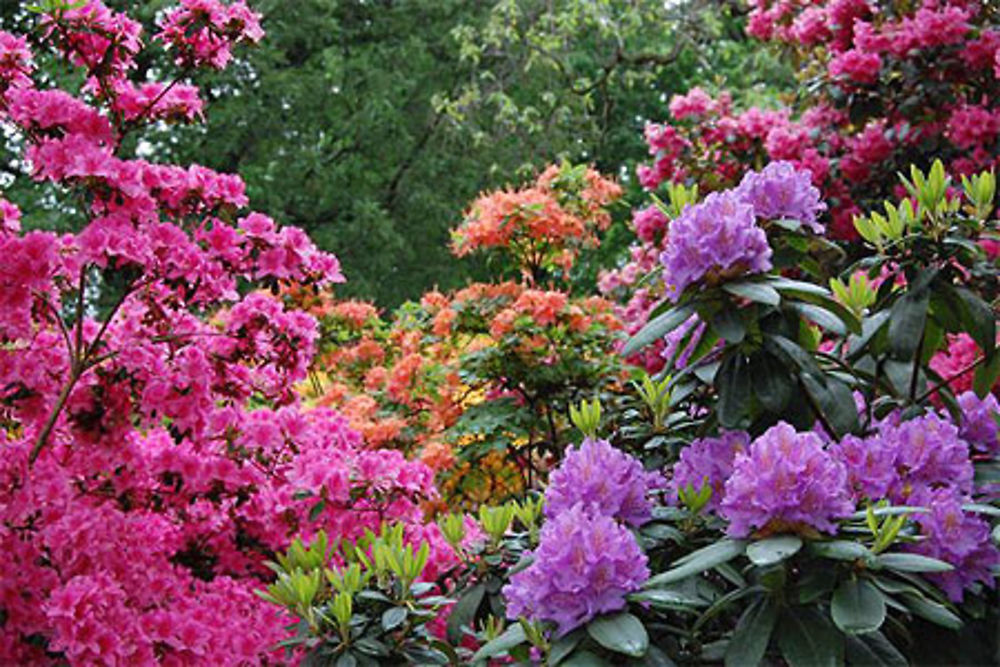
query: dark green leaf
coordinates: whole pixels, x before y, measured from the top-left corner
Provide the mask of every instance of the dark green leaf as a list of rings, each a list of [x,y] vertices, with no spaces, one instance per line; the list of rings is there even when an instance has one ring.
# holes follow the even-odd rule
[[[549,653],[549,664],[553,666],[557,665],[573,651],[580,643],[583,639],[586,633],[582,629],[578,629],[553,641]]]
[[[447,638],[453,644],[459,644],[463,636],[462,627],[472,625],[473,620],[486,592],[485,585],[480,583],[467,590],[458,600],[451,611],[447,623]]]
[[[610,664],[590,651],[579,651],[572,654],[560,664],[564,667],[610,667]]]
[[[829,311],[819,306],[806,303],[792,303],[790,307],[811,322],[826,330],[839,336],[843,336],[847,334],[847,329],[845,324],[836,316]]]
[[[886,617],[886,606],[883,594],[866,579],[855,578],[843,581],[834,592],[831,602],[831,615],[836,626],[849,635],[872,632],[880,628]]]
[[[653,607],[682,611],[690,611],[709,605],[707,601],[700,597],[686,593],[676,589],[660,588],[654,588],[630,594],[628,600],[648,604]]]
[[[744,340],[746,333],[746,327],[740,310],[732,307],[725,307],[720,311],[711,319],[710,324],[721,337],[731,344],[738,344]]]
[[[845,653],[849,664],[853,667],[907,667],[910,663],[880,631],[870,633],[846,637]]]
[[[478,662],[507,652],[516,646],[526,641],[526,637],[523,627],[518,623],[514,623],[507,628],[501,635],[483,645],[472,657],[472,662]]]
[[[681,580],[727,562],[740,555],[744,554],[746,547],[746,543],[741,541],[725,539],[695,551],[682,558],[675,561],[675,567],[651,578],[644,584],[644,588],[653,588]]]
[[[759,664],[764,656],[777,619],[777,609],[769,597],[762,597],[749,606],[740,618],[725,653],[725,667],[740,667]]]
[[[628,613],[620,613],[609,616],[600,616],[587,623],[587,632],[596,642],[608,650],[634,657],[640,657],[644,655],[649,645],[649,638],[646,630],[639,619]]]
[[[926,320],[930,293],[928,289],[912,289],[893,304],[889,326],[889,341],[890,347],[897,358],[903,360],[910,360],[914,358],[922,337]]]
[[[648,345],[661,338],[683,324],[695,312],[691,306],[682,306],[668,311],[650,321],[626,343],[621,352],[624,357],[629,357]]]
[[[901,598],[907,608],[915,614],[940,626],[956,630],[962,627],[962,620],[944,606],[938,603],[930,601],[921,595],[903,594]]]
[[[838,437],[855,431],[859,428],[858,411],[853,394],[847,385],[829,376],[819,379],[809,375],[802,375],[803,385]]]
[[[886,553],[875,557],[874,565],[905,572],[937,573],[951,571],[955,567],[943,561],[918,554],[908,553]]]
[[[787,404],[794,392],[794,387],[787,369],[774,356],[766,352],[762,352],[751,358],[751,364],[750,373],[753,379],[753,390],[763,407],[770,412],[780,412]]]
[[[746,413],[751,389],[751,380],[748,362],[742,354],[736,353],[726,358],[723,362],[715,379],[715,385],[719,396],[718,415],[721,425],[727,428],[737,428]]]
[[[780,621],[778,642],[782,655],[790,667],[834,667],[844,664],[843,655],[844,647],[843,636],[830,622],[827,618],[811,608],[790,608],[783,614]]]
[[[761,283],[743,282],[723,284],[723,289],[730,294],[755,302],[771,306],[776,306],[780,303],[781,297],[779,293],[773,288],[767,285]]]
[[[383,612],[381,619],[382,627],[384,631],[390,631],[402,625],[406,620],[408,613],[407,609],[403,607],[392,607]]]

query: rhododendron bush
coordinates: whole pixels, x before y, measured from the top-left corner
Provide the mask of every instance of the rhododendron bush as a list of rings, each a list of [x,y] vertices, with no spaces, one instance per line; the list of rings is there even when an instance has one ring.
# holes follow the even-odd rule
[[[928,172],[913,167],[900,184],[905,196],[853,221],[864,244],[853,260],[830,241],[820,215],[826,205],[806,172],[785,161],[742,175],[737,186],[699,198],[696,189],[675,185],[660,208],[664,249],[653,257],[660,298],[651,318],[622,348],[625,356],[657,343],[665,373],[637,385],[641,414],[603,420],[595,404],[582,405],[574,419],[588,437],[551,475],[543,496],[545,521],[523,565],[515,569],[503,591],[513,624],[479,649],[478,657],[534,655],[548,665],[572,658],[616,665],[632,658],[668,665],[670,660],[745,665],[781,660],[786,664],[983,664],[996,660],[1000,535],[997,484],[1000,479],[1000,406],[991,392],[1000,373],[995,310],[998,288],[996,264],[980,243],[995,232],[995,176],[987,171],[956,183],[937,160]],[[940,359],[959,339],[972,348],[958,367]],[[618,426],[609,440],[639,452],[647,465],[596,436],[603,426]]]
[[[645,134],[651,159],[638,167],[637,176],[644,188],[664,195],[665,184],[699,184],[703,193],[735,186],[748,169],[758,169],[770,161],[787,161],[807,174],[822,194],[828,209],[823,216],[832,239],[859,240],[852,217],[880,206],[883,199],[901,193],[897,175],[913,165],[926,169],[938,158],[955,178],[997,166],[1000,155],[1000,73],[996,5],[988,2],[926,0],[921,2],[838,0],[816,2],[793,0],[750,0],[747,33],[782,53],[799,73],[800,86],[786,106],[737,109],[728,93],[711,94],[700,87],[672,98],[661,120],[647,124]],[[605,275],[601,287],[606,294],[628,292],[627,326],[634,331],[641,327],[658,296],[655,286],[638,281],[652,268],[662,244],[665,216],[654,205],[637,210],[633,222],[638,240],[626,265]],[[659,366],[652,349],[643,361],[651,368]],[[996,239],[984,239],[985,246],[995,253]]]
[[[0,588],[0,662],[7,664],[241,664],[262,662],[282,635],[283,615],[252,593],[271,577],[263,562],[299,534],[324,529],[340,537],[357,537],[389,518],[402,522],[413,538],[432,541],[431,563],[453,562],[453,553],[423,525],[420,503],[435,496],[432,470],[395,452],[367,450],[347,419],[326,408],[305,410],[292,387],[307,376],[318,334],[315,318],[250,285],[324,289],[343,280],[335,257],[317,250],[303,233],[250,210],[241,178],[203,168],[152,163],[129,154],[130,138],[149,123],[197,121],[204,102],[188,78],[200,69],[226,67],[236,47],[261,40],[260,17],[241,2],[187,0],[162,12],[158,33],[144,36],[138,23],[92,0],[74,3],[47,1],[37,8],[42,46],[77,69],[83,82],[80,90],[51,89],[35,71],[35,57],[25,38],[0,32],[0,116],[5,132],[20,134],[34,179],[53,183],[89,220],[79,233],[20,232],[18,207],[3,200],[0,239],[0,545],[4,575]],[[176,62],[176,78],[162,82],[134,81],[135,62],[145,48],[165,48]]]

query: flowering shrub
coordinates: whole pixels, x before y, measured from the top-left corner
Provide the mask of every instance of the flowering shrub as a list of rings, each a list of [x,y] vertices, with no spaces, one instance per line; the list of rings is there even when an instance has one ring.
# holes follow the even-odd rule
[[[483,195],[472,204],[461,225],[453,231],[453,250],[458,257],[474,251],[497,249],[511,256],[515,264],[530,283],[540,283],[543,277],[550,274],[566,276],[582,248],[597,245],[599,232],[604,231],[612,221],[607,208],[622,196],[621,187],[587,166],[550,165],[539,175],[533,187],[499,191]]]
[[[598,467],[615,472],[625,454],[591,440],[550,477],[542,540],[534,561],[505,588],[508,617],[523,617],[479,653],[493,656],[519,640],[542,655],[593,655],[612,663],[631,657],[693,661],[723,658],[730,664],[755,664],[778,657],[791,666],[812,664],[819,655],[838,665],[877,654],[902,665],[918,655],[933,662],[976,662],[998,650],[989,630],[996,606],[1000,551],[996,501],[998,409],[991,391],[999,373],[993,301],[997,296],[996,266],[979,242],[994,232],[995,178],[982,173],[954,187],[940,162],[927,173],[914,168],[902,184],[909,198],[855,219],[865,255],[850,264],[827,238],[817,215],[824,209],[814,186],[793,166],[783,163],[747,174],[738,185],[697,202],[696,190],[673,185],[662,209],[666,247],[658,259],[663,278],[653,316],[621,349],[626,357],[647,345],[662,345],[669,374],[637,384],[638,406],[606,420],[620,429],[609,438],[642,452],[647,463],[665,461],[671,506],[654,505],[636,535],[652,577],[601,613],[581,611],[607,608],[583,593],[560,603],[560,584],[593,575],[564,563],[569,546],[585,539],[567,533],[542,556],[547,526],[584,511],[616,513],[613,495],[603,495],[587,472]],[[967,341],[971,350],[958,368],[940,363],[956,340]],[[952,652],[943,634],[967,626],[961,655]],[[694,243],[714,234],[730,242],[726,248]],[[592,431],[598,424],[592,406],[579,413]],[[960,378],[976,388],[956,396]],[[571,523],[604,534],[577,517]],[[637,428],[636,414],[652,428]]]
[[[5,576],[0,586],[0,662],[15,664],[247,664],[281,660],[269,652],[282,633],[283,614],[251,593],[270,577],[263,560],[286,547],[293,534],[325,529],[339,537],[354,537],[392,517],[423,533],[421,504],[436,495],[431,470],[392,451],[367,451],[344,417],[327,409],[305,410],[291,387],[306,378],[318,337],[315,319],[261,291],[244,292],[244,284],[324,289],[343,280],[335,257],[317,250],[304,233],[243,209],[248,204],[241,178],[200,167],[157,164],[130,156],[131,138],[150,122],[199,120],[204,104],[186,77],[199,68],[225,67],[235,46],[262,38],[258,15],[241,2],[189,1],[161,13],[161,30],[147,42],[167,45],[180,68],[174,81],[137,83],[130,78],[143,48],[140,24],[94,0],[76,3],[48,1],[39,6],[41,42],[74,67],[84,85],[78,92],[45,87],[34,75],[34,56],[24,38],[0,32],[0,119],[7,134],[21,137],[34,177],[77,199],[89,222],[77,233],[20,232],[18,207],[4,200],[0,245],[0,451],[0,542]],[[455,556],[434,547],[427,558],[436,564]]]

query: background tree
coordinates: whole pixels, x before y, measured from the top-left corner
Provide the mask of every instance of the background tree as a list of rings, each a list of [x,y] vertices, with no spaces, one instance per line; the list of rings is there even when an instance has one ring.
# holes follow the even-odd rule
[[[393,305],[435,284],[447,289],[484,273],[475,261],[457,265],[447,252],[448,229],[461,218],[462,208],[479,191],[504,185],[559,158],[594,163],[602,172],[626,175],[645,150],[639,131],[647,119],[658,116],[663,100],[699,81],[722,78],[729,89],[751,95],[758,82],[781,81],[785,76],[763,52],[752,51],[743,34],[740,12],[717,0],[691,0],[670,6],[650,0],[632,2],[446,1],[349,2],[260,0],[254,3],[270,36],[260,47],[239,55],[233,68],[198,78],[207,84],[206,124],[190,128],[161,124],[138,136],[132,147],[153,160],[197,161],[220,171],[242,173],[253,205],[282,222],[302,226],[320,246],[338,253],[349,279],[345,292]],[[26,209],[26,226],[72,226],[72,209],[54,210],[49,198],[35,190],[7,193]],[[143,3],[109,2],[130,12],[151,28],[165,2],[150,0]],[[11,2],[0,9],[0,27],[23,27],[31,14]],[[155,55],[138,63],[141,76],[151,76],[165,68]],[[69,70],[43,62],[45,73],[54,78],[69,76]],[[602,252],[612,254],[624,247],[613,235]],[[24,171],[12,156],[4,164],[14,171]]]

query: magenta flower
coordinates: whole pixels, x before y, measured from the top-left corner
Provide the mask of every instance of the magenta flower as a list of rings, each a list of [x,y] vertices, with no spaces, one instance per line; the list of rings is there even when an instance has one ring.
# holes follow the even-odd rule
[[[649,519],[651,510],[647,496],[650,491],[662,486],[663,480],[658,474],[645,471],[640,461],[615,448],[606,441],[586,438],[578,448],[569,448],[561,465],[550,475],[549,485],[545,493],[545,515],[551,519],[580,503],[588,510],[601,515],[615,518],[634,526],[640,525]]]
[[[780,422],[754,441],[747,452],[736,454],[733,473],[726,484],[720,513],[730,521],[729,534],[734,537],[745,537],[753,533],[801,532],[808,533],[816,531],[835,532],[836,526],[833,520],[850,514],[855,508],[849,497],[846,469],[843,464],[824,449],[822,439],[813,432],[798,433],[788,423]]]
[[[584,624],[599,614],[622,609],[626,604],[625,595],[638,589],[649,576],[646,558],[630,531],[610,517],[592,513],[580,503],[560,513],[545,523],[541,531],[539,545],[533,554],[534,562],[526,569],[513,575],[510,582],[503,590],[509,618],[523,617],[557,623],[557,635],[563,635]]]
[[[765,232],[756,223],[754,208],[731,191],[709,194],[703,202],[694,206],[687,206],[681,215],[671,222],[666,247],[660,259],[665,268],[664,277],[668,295],[675,301],[688,286],[702,281],[713,284],[745,274],[761,273],[771,269],[771,252]]]
[[[733,463],[737,454],[745,452],[749,448],[750,440],[749,435],[742,431],[730,431],[715,437],[695,440],[681,451],[678,462],[674,466],[670,487],[675,500],[679,491],[690,485],[696,491],[706,484],[712,489],[712,495],[705,508],[710,511],[717,511],[724,497],[725,485],[733,470]]]
[[[825,210],[826,206],[821,200],[820,192],[812,183],[812,177],[809,171],[796,169],[792,163],[785,161],[776,161],[769,164],[760,172],[748,172],[734,192],[740,199],[752,206],[757,217],[764,220],[792,219],[800,222],[817,234],[823,234],[824,226],[817,221],[818,214]]]

